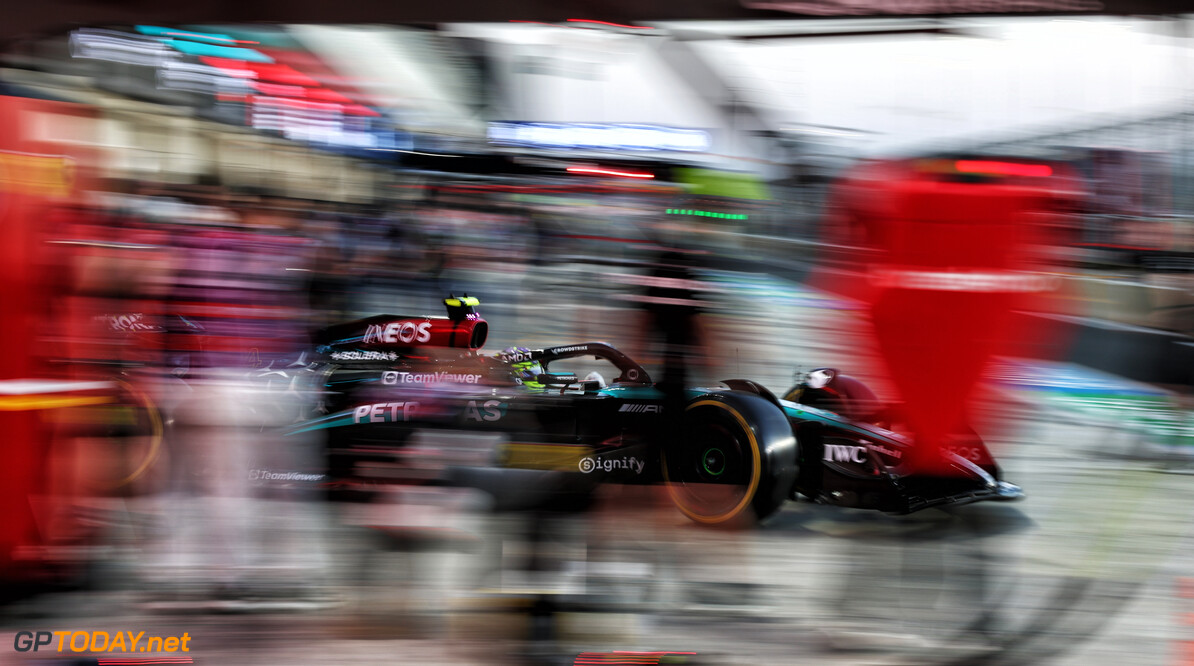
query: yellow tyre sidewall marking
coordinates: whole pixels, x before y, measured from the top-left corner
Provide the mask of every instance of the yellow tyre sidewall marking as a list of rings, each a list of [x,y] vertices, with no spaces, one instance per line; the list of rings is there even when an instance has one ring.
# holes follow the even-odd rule
[[[139,467],[126,477],[115,483],[111,488],[119,488],[133,482],[144,474],[156,461],[160,454],[164,433],[164,429],[160,414],[151,398],[128,383],[121,380],[116,380],[117,384],[123,388],[139,402],[138,406],[145,409],[151,423],[150,450]]]
[[[53,409],[100,404],[111,402],[111,398],[107,396],[85,396],[51,395],[46,396],[32,395],[20,395],[16,396],[0,396],[0,411],[27,411]]]
[[[111,489],[122,487],[132,482],[141,476],[150,468],[160,455],[164,433],[163,421],[154,403],[148,396],[123,380],[116,380],[115,383],[134,397],[138,402],[136,408],[144,409],[148,416],[151,428],[150,438],[150,449],[145,458],[133,472],[109,487]],[[114,402],[113,396],[22,395],[20,396],[0,396],[0,411],[16,411],[49,410],[103,404],[110,404]]]
[[[726,403],[714,400],[702,400],[687,406],[686,412],[702,406],[713,406],[727,411],[738,423],[749,440],[753,454],[753,461],[751,479],[743,499],[730,511],[714,516],[706,516],[694,513],[686,507],[668,476],[666,456],[666,451],[660,454],[663,460],[662,471],[668,491],[677,507],[687,516],[695,521],[706,524],[716,524],[732,519],[744,510],[753,500],[761,478],[761,452],[756,435],[743,416],[734,408]]]

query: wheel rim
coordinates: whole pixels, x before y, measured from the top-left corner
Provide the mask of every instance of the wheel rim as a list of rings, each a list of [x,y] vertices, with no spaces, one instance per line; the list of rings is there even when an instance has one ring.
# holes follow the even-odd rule
[[[702,464],[703,470],[708,476],[717,477],[725,473],[726,467],[726,457],[724,452],[718,447],[711,447],[704,452],[702,459]]]
[[[665,453],[665,476],[673,499],[682,512],[700,522],[717,523],[732,519],[749,504],[757,487],[759,474],[756,442],[744,419],[728,405],[707,401],[690,407],[689,416],[680,445]]]

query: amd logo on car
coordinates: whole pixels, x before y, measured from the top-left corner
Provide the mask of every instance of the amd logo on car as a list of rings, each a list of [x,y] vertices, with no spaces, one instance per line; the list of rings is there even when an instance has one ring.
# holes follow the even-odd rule
[[[846,445],[826,444],[824,447],[824,453],[823,460],[833,462],[843,462],[866,463],[866,447],[862,446],[852,446]]]

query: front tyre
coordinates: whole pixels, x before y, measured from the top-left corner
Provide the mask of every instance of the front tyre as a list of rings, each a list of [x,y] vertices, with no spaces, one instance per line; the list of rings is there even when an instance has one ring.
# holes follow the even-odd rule
[[[796,441],[785,415],[770,402],[753,394],[727,392],[703,395],[689,404],[685,411],[681,437],[664,448],[662,462],[664,480],[673,501],[683,513],[696,522],[708,525],[740,524],[763,519],[776,511],[786,499],[796,479]]]

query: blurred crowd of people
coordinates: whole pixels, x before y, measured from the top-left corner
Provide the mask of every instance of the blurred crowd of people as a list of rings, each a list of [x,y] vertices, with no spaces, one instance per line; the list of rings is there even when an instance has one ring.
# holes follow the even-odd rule
[[[123,183],[110,191],[90,193],[89,204],[60,209],[47,226],[47,258],[58,281],[55,303],[77,334],[66,357],[75,360],[114,360],[124,358],[112,333],[164,330],[170,335],[158,336],[153,350],[162,354],[150,364],[190,367],[251,367],[296,353],[308,343],[308,329],[343,318],[360,306],[354,300],[364,286],[385,280],[434,285],[446,266],[449,240],[434,224],[413,224],[406,211],[233,192],[218,186],[172,186]],[[202,343],[177,337],[179,332],[202,333]],[[105,351],[87,348],[103,341],[117,346]],[[149,351],[141,342],[134,351],[143,355]]]
[[[40,227],[43,272],[51,281],[42,330],[31,331],[56,378],[106,383],[112,389],[99,406],[59,410],[46,467],[51,477],[46,487],[54,501],[50,546],[84,546],[83,568],[112,562],[93,549],[115,548],[142,570],[134,579],[202,595],[243,596],[247,581],[265,570],[289,569],[310,588],[319,557],[294,566],[296,549],[274,543],[326,527],[317,505],[285,502],[271,509],[269,529],[257,529],[259,501],[317,499],[324,466],[321,444],[316,438],[282,440],[278,430],[312,407],[313,396],[300,392],[283,369],[297,370],[310,362],[311,334],[321,327],[359,315],[400,310],[402,303],[439,301],[443,275],[457,259],[452,243],[455,217],[434,207],[351,205],[229,190],[222,186],[115,182],[80,199],[80,203],[54,209]],[[82,516],[79,507],[103,498],[125,498],[134,514],[146,517],[147,525],[96,525]]]

